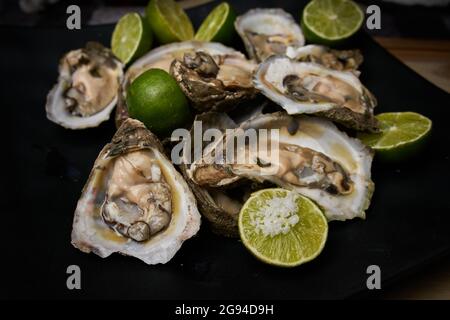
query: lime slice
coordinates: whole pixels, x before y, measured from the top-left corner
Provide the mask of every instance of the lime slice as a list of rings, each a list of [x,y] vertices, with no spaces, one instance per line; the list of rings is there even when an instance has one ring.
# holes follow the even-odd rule
[[[239,222],[239,230],[241,238],[244,244],[256,257],[265,262],[273,265],[285,267],[293,267],[309,261],[318,256],[324,247],[327,238],[328,230],[327,220],[319,208],[310,200],[294,192],[283,189],[276,188],[262,190],[255,193],[249,198],[240,211]]]
[[[380,123],[381,133],[359,133],[358,138],[362,140],[362,142],[376,150],[377,152],[385,155],[400,156],[408,152],[413,151],[418,148],[420,144],[431,130],[432,124],[431,120],[417,113],[411,112],[395,112],[391,113],[383,113],[376,116]]]
[[[146,21],[143,20],[138,13],[130,13],[123,16],[116,25],[112,35],[111,44],[112,52],[125,64],[141,56],[150,49],[152,42],[152,34],[149,26]]]
[[[307,40],[313,43],[319,43],[330,45],[339,43],[356,33],[360,28],[364,19],[364,13],[357,4],[349,0],[312,0],[305,8],[303,12],[301,22],[303,31]]]
[[[148,21],[151,26],[153,31],[159,42],[163,44],[180,41],[191,40],[194,36],[194,30],[191,21],[181,6],[173,0],[151,0],[146,8],[146,14]]]
[[[230,42],[234,34],[234,22],[236,18],[236,14],[227,2],[223,2],[212,10],[205,20],[203,22],[195,35],[195,39],[201,41],[210,41],[221,42],[225,43]]]

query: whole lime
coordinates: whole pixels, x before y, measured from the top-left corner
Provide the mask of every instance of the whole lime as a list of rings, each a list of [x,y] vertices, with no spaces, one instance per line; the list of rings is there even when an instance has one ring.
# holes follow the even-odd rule
[[[127,90],[126,102],[130,116],[143,122],[151,131],[160,136],[165,136],[171,133],[171,131],[184,125],[189,120],[191,116],[187,99],[172,76],[165,71],[160,69],[151,69],[144,72],[131,83]]]

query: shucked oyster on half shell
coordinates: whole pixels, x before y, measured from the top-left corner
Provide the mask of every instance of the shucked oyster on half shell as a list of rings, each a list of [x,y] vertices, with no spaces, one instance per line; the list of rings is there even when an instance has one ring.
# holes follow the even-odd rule
[[[68,129],[82,129],[97,126],[104,121],[108,120],[111,112],[117,102],[117,97],[123,74],[123,64],[114,56],[110,50],[95,42],[88,42],[85,48],[71,51],[64,55],[60,62],[58,82],[49,93],[47,98],[46,109],[48,119]]]
[[[208,221],[212,231],[218,234],[229,237],[238,237],[238,216],[242,206],[252,193],[267,186],[267,185],[258,183],[245,179],[237,179],[235,184],[230,183],[217,187],[213,187],[196,184],[190,175],[192,172],[191,166],[195,163],[195,131],[195,123],[191,131],[190,145],[183,149],[183,163],[180,167],[197,200],[199,210]],[[228,129],[238,128],[238,124],[225,113],[215,112],[207,112],[196,116],[195,120],[197,124],[201,123],[198,133],[207,136],[208,129],[213,129],[223,133]],[[200,146],[203,154],[208,150],[202,150],[210,144],[204,141]],[[190,151],[192,153],[190,159],[186,158]],[[243,115],[249,117],[253,116],[253,113]]]
[[[239,213],[246,197],[240,191],[234,192],[233,187],[221,188],[211,188],[200,186],[193,181],[189,175],[194,155],[194,126],[191,130],[191,139],[188,146],[184,149],[183,158],[184,163],[180,167],[197,200],[198,206],[201,213],[205,216],[214,232],[225,236],[238,237],[238,230],[237,226]],[[201,136],[209,129],[213,128],[225,132],[226,129],[236,128],[237,124],[224,113],[212,112],[196,115],[195,121],[201,122]],[[201,150],[207,146],[208,142],[203,142],[201,146]],[[186,158],[189,155],[191,159]],[[239,196],[235,195],[240,192]]]
[[[308,45],[301,47],[288,47],[285,54],[292,59],[301,62],[312,62],[320,64],[328,68],[340,71],[352,71],[359,75],[359,72],[356,71],[363,61],[363,56],[359,50],[340,50],[332,49],[319,45]]]
[[[172,62],[175,60],[183,61],[185,54],[193,55],[197,52],[201,52],[214,58],[214,62],[221,67],[217,76],[224,86],[235,87],[237,82],[242,82],[243,91],[250,90],[249,86],[253,89],[253,84],[248,79],[252,77],[252,73],[245,75],[246,70],[253,72],[256,67],[252,62],[247,60],[243,54],[233,49],[218,43],[211,42],[185,41],[162,46],[151,51],[136,61],[128,68],[120,91],[118,107],[116,111],[116,124],[118,128],[122,121],[128,117],[128,113],[126,103],[126,91],[131,82],[144,72],[150,69],[157,68],[170,73]],[[209,92],[193,92],[188,95],[189,98],[204,97],[202,99],[207,102]],[[205,80],[203,76],[198,75],[195,79],[203,82],[203,85],[210,80]],[[244,70],[238,70],[243,66]]]
[[[93,252],[102,257],[106,257],[115,252],[136,257],[148,264],[167,263],[179,249],[184,241],[196,234],[200,226],[200,217],[194,196],[183,178],[163,152],[162,147],[156,137],[139,121],[132,119],[126,119],[109,144],[104,147],[97,159],[77,205],[74,217],[72,235],[72,244],[83,252]]]
[[[250,57],[260,62],[273,55],[286,54],[286,51],[289,46],[300,47],[304,45],[305,40],[301,29],[290,14],[281,9],[252,9],[237,18],[235,22],[235,28],[245,44],[246,49]]]
[[[171,73],[177,81],[182,90],[192,103],[195,108],[201,111],[226,111],[234,108],[241,102],[254,98],[257,93],[253,85],[252,79],[256,64],[246,59],[244,55],[238,52],[219,55],[210,55],[202,50],[190,53],[186,53],[182,60],[174,60],[171,66]]]
[[[316,114],[330,119],[347,127],[364,131],[377,131],[378,123],[374,116],[373,111],[377,103],[376,99],[352,72],[332,70],[316,63],[300,62],[292,60],[285,56],[272,56],[260,65],[255,74],[254,79],[255,87],[271,100],[283,107],[290,114]]]
[[[201,159],[190,166],[188,175],[193,182],[202,187],[210,187],[223,186],[243,178],[261,182],[268,181],[279,186],[296,191],[310,198],[323,208],[328,220],[345,220],[357,217],[365,218],[365,211],[369,205],[374,186],[371,177],[372,152],[358,140],[351,138],[339,130],[328,120],[304,116],[293,117],[281,112],[271,114],[264,114],[242,123],[240,127],[226,133],[203,155]],[[258,135],[257,141],[249,138],[249,142],[234,150],[236,156],[241,155],[245,162],[231,162],[219,158],[225,154],[218,146],[229,146],[228,141],[245,139],[248,129],[255,129]],[[261,134],[260,129],[278,129],[279,137],[272,138],[272,133]],[[260,146],[267,146],[268,150],[276,150],[277,156],[262,150]]]

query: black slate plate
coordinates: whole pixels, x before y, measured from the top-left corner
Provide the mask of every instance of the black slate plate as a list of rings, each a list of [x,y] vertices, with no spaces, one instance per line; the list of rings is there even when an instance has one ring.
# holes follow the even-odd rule
[[[82,188],[99,151],[111,138],[115,130],[112,120],[95,129],[74,132],[58,127],[46,119],[44,109],[46,95],[57,78],[57,61],[65,51],[83,46],[87,40],[96,40],[108,44],[112,26],[82,28],[81,32],[62,29],[0,28],[0,37],[2,44],[0,52],[1,75],[2,147],[2,207],[1,250],[2,254],[0,296],[14,298],[241,298],[344,298],[366,293],[366,268],[373,264],[379,265],[382,272],[382,287],[449,253],[450,247],[450,212],[449,191],[450,142],[449,135],[450,99],[448,94],[438,89],[400,63],[365,35],[358,37],[353,44],[362,49],[365,57],[361,79],[379,99],[378,112],[414,110],[430,117],[434,123],[432,135],[420,155],[398,164],[388,164],[375,161],[373,169],[376,191],[365,221],[335,222],[330,224],[329,240],[323,253],[314,261],[294,269],[280,269],[262,264],[251,256],[239,241],[215,236],[204,227],[196,238],[186,242],[175,258],[166,265],[148,266],[136,259],[115,255],[105,259],[82,253],[71,246],[70,236],[73,213]],[[82,290],[69,291],[66,287],[66,268],[74,263],[82,269]],[[267,1],[267,6],[280,6],[297,15],[301,8],[295,1]],[[197,25],[209,10],[210,5],[189,11]],[[257,1],[235,2],[239,13],[256,6]]]

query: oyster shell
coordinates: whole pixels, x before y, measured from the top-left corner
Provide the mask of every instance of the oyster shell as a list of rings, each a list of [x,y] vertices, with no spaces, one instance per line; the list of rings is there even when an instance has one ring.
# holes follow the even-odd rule
[[[254,98],[257,92],[253,86],[252,77],[256,66],[253,62],[249,61],[240,53],[212,56],[205,52],[200,51],[185,54],[182,60],[174,60],[171,66],[171,74],[177,81],[180,87],[192,103],[193,107],[201,111],[207,111],[212,110],[225,111],[236,107],[238,103]]]
[[[227,47],[219,43],[210,42],[186,41],[166,45],[156,48],[134,62],[128,69],[125,75],[119,95],[119,99],[118,106],[116,110],[116,126],[119,127],[123,120],[129,117],[126,104],[126,91],[131,82],[141,74],[146,71],[153,68],[159,68],[169,73],[173,61],[177,59],[182,61],[185,53],[191,53],[201,51],[218,59],[223,56],[227,56],[246,59],[243,55],[234,49]],[[228,59],[228,61],[235,62],[235,59]]]
[[[246,178],[259,182],[268,181],[282,187],[296,191],[316,201],[324,210],[325,214],[329,220],[345,220],[357,217],[365,218],[365,211],[369,205],[374,186],[371,180],[371,164],[373,155],[369,148],[365,147],[359,140],[348,137],[345,133],[338,130],[331,122],[324,119],[301,116],[293,117],[279,112],[271,114],[264,114],[241,124],[239,128],[227,132],[214,144],[209,153],[204,153],[202,160],[197,162],[205,166],[194,165],[189,169],[193,172],[188,176],[195,184],[206,187],[211,186],[221,186],[233,183],[238,179]],[[247,129],[257,130],[259,138],[257,142],[248,142],[244,148],[234,150],[235,154],[240,154],[247,161],[241,162],[228,162],[225,158],[219,159],[218,155],[222,156],[226,152],[218,152],[217,145],[227,146],[227,141],[246,134]],[[215,157],[213,175],[198,174],[198,170],[206,172],[206,164],[211,164],[211,157]],[[261,136],[260,129],[278,129],[279,136],[275,138],[270,135]],[[262,145],[271,146],[276,149],[277,154],[268,154],[259,149]],[[227,173],[226,178],[218,172]]]
[[[237,197],[229,185],[227,189],[219,188],[213,188],[203,187],[195,183],[190,177],[192,170],[192,163],[186,158],[187,154],[183,153],[184,163],[180,166],[183,174],[196,197],[199,209],[202,214],[209,222],[213,231],[218,234],[230,237],[238,237],[238,231],[237,224],[238,222],[238,215],[244,202],[241,194]],[[236,128],[237,124],[224,113],[210,112],[195,116],[195,121],[201,121],[202,125],[202,136],[206,130],[213,128],[217,129],[223,132],[227,129]],[[191,131],[191,145],[183,150],[194,153],[194,147],[192,140],[194,133],[194,126]],[[202,149],[208,145],[203,142]]]
[[[202,51],[212,55],[218,55],[235,54],[237,51],[231,48],[225,46],[219,43],[194,41],[183,41],[161,46],[152,50],[134,62],[128,69],[125,75],[125,82],[130,83],[142,73],[150,69],[157,68],[170,72],[171,63],[176,59],[182,59],[185,53],[189,52]]]
[[[289,46],[300,47],[304,45],[304,37],[301,29],[290,14],[281,9],[252,9],[237,18],[235,22],[235,28],[245,44],[246,49],[250,57],[260,62],[273,55],[286,54],[286,51]]]
[[[72,244],[83,252],[93,252],[102,257],[106,257],[115,252],[136,257],[148,264],[167,263],[179,249],[184,241],[196,234],[200,225],[200,215],[197,209],[195,199],[187,184],[163,153],[162,146],[154,135],[148,131],[142,123],[133,119],[126,119],[109,144],[104,147],[97,159],[77,205],[74,217],[72,236]]]
[[[307,45],[302,47],[288,47],[286,51],[287,56],[292,59],[301,62],[312,62],[320,64],[328,68],[340,71],[354,71],[358,75],[360,74],[356,71],[363,61],[363,56],[359,50],[337,50],[318,45]]]
[[[285,56],[272,56],[260,65],[255,74],[254,79],[255,87],[271,100],[283,107],[290,114],[316,114],[330,119],[350,128],[365,131],[377,131],[378,123],[373,114],[373,110],[377,103],[375,98],[353,73],[349,72],[332,70],[315,63],[297,62]]]
[[[85,48],[71,51],[64,55],[60,62],[58,83],[53,88],[48,95],[46,106],[47,118],[52,121],[68,129],[82,129],[97,126],[104,121],[108,120],[111,112],[117,102],[117,95],[123,75],[123,64],[114,56],[110,50],[95,42],[88,42]]]

